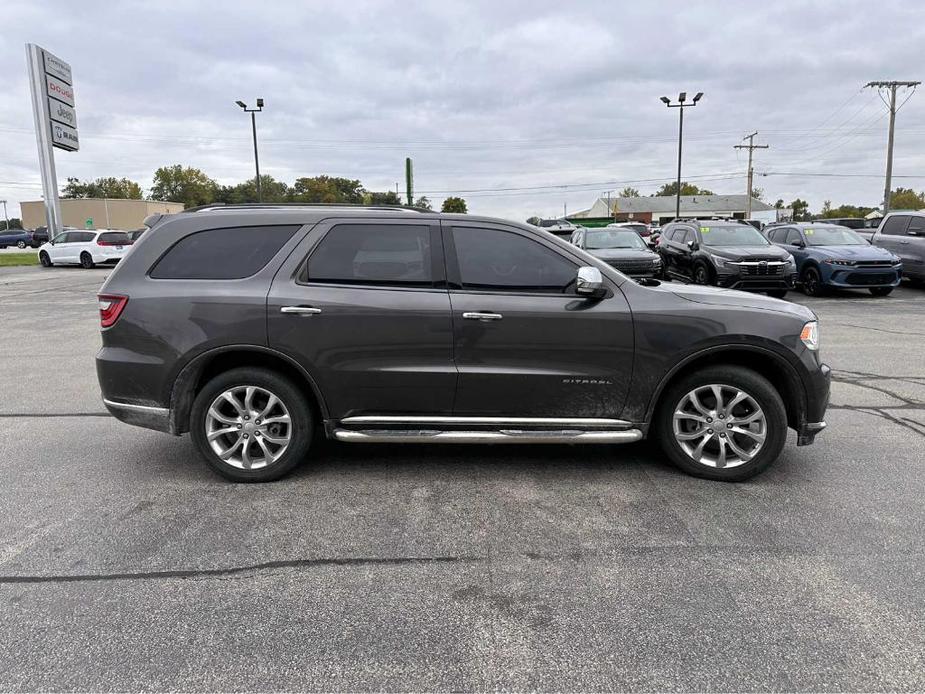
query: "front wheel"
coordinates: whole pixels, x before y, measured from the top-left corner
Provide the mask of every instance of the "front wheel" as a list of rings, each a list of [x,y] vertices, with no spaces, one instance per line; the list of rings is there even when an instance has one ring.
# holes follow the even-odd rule
[[[80,256],[80,264],[83,268],[88,269],[95,267],[95,264],[90,254],[86,252],[82,252]]]
[[[665,453],[674,464],[686,472],[695,476],[722,481],[744,481],[763,471],[777,459],[786,441],[787,419],[784,403],[779,393],[767,379],[752,370],[737,366],[713,366],[691,374],[671,386],[663,397],[656,420],[656,434]]]
[[[17,242],[17,248],[22,249],[24,249],[26,246],[26,242],[21,240]]]
[[[803,271],[801,278],[801,284],[805,295],[814,297],[821,296],[824,292],[825,287],[821,280],[821,276],[817,268],[810,266]]]
[[[42,266],[47,268],[54,266],[47,252],[43,251],[39,253],[39,259]]]
[[[891,287],[875,287],[869,288],[869,292],[874,296],[879,297],[887,296],[892,292],[894,288],[890,286]]]
[[[712,279],[712,275],[708,267],[703,263],[697,263],[694,268],[694,284],[707,285],[713,284]]]
[[[237,368],[215,377],[196,396],[191,412],[190,429],[192,438],[209,467],[226,478],[238,482],[264,482],[279,479],[288,473],[307,455],[312,439],[313,419],[309,405],[304,396],[289,380],[273,371],[257,368]]]

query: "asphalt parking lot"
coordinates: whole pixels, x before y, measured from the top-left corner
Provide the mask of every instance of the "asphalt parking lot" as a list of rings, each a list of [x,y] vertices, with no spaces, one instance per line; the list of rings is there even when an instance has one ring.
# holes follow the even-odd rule
[[[673,470],[647,443],[621,447],[429,447],[322,445],[317,458],[283,481],[266,485],[232,485],[212,475],[198,459],[189,440],[129,427],[107,416],[101,404],[92,360],[99,344],[95,293],[108,270],[0,268],[0,607],[0,690],[511,690],[922,690],[925,684],[925,291],[903,287],[884,300],[862,293],[811,300],[793,293],[821,316],[824,359],[836,370],[827,430],[812,447],[796,449],[793,431],[782,458],[767,474],[734,486],[694,479]]]

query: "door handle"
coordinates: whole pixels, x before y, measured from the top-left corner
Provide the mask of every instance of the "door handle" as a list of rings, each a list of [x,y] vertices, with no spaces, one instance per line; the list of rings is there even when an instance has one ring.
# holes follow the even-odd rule
[[[503,318],[502,314],[487,312],[465,312],[462,314],[464,319],[471,320],[477,320],[485,322],[501,320]]]
[[[286,314],[309,315],[319,314],[323,311],[319,308],[302,306],[283,306],[280,310],[281,313]]]

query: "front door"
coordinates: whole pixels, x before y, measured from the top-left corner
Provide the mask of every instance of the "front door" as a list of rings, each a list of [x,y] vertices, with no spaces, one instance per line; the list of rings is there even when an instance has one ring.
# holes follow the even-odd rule
[[[909,243],[906,234],[906,229],[911,218],[907,215],[893,215],[884,221],[877,235],[876,245],[886,249],[898,256],[902,259],[904,273],[908,271],[905,266],[910,260],[908,250]]]
[[[334,419],[363,414],[451,414],[456,383],[449,298],[446,290],[439,224],[431,220],[364,220],[323,221],[312,230],[277,273],[268,297],[268,334],[270,346],[297,360],[315,380]]]
[[[455,362],[460,373],[454,410],[457,416],[619,417],[625,401],[633,366],[633,326],[628,304],[618,287],[610,284],[607,298],[589,299],[575,294],[575,280],[580,261],[560,247],[517,228],[481,223],[443,223],[455,339]]]
[[[64,232],[55,237],[53,244],[48,249],[49,258],[54,262],[62,263],[71,261],[71,252],[74,244],[70,241],[76,232]]]

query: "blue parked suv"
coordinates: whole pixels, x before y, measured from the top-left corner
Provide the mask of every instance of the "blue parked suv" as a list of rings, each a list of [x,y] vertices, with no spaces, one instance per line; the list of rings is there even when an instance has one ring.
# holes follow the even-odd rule
[[[797,264],[798,281],[807,295],[816,296],[822,294],[829,288],[852,289],[868,289],[874,296],[887,296],[900,283],[902,276],[902,263],[899,257],[885,249],[873,246],[849,228],[833,224],[807,222],[772,225],[764,230],[769,240],[792,254]]]

